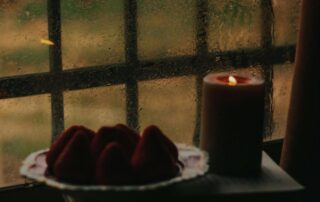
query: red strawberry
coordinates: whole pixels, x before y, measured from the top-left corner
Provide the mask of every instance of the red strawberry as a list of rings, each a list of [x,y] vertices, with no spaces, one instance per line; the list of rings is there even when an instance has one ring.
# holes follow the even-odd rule
[[[93,162],[90,153],[90,139],[84,131],[81,130],[76,132],[61,154],[60,154],[53,167],[53,170],[57,179],[62,181],[79,184],[88,184],[92,182],[93,176]]]
[[[92,155],[95,161],[96,160],[99,158],[99,156],[103,150],[106,146],[107,145],[115,140],[118,132],[116,131],[118,130],[113,127],[101,127],[98,131],[96,135],[93,139],[90,146]]]
[[[99,157],[104,148],[110,143],[115,141],[116,142],[122,145],[126,151],[127,155],[130,157],[133,153],[136,145],[135,144],[133,139],[130,134],[129,134],[124,130],[117,127],[101,127],[94,138],[93,139],[91,145],[91,151],[94,159],[97,160]]]
[[[164,134],[158,127],[154,125],[150,125],[143,131],[143,135],[150,133],[156,133],[159,137],[159,138],[163,139],[163,141],[166,145],[168,147],[169,151],[173,157],[177,162],[178,163],[182,166],[184,165],[179,161],[178,156],[178,150],[175,144],[166,136]]]
[[[95,178],[97,184],[106,185],[127,185],[132,184],[133,175],[132,174],[132,168],[131,170],[129,159],[123,146],[116,142],[111,142],[113,143],[108,144],[102,152],[97,162],[95,172]]]
[[[114,127],[121,129],[119,130],[123,130],[131,139],[132,137],[133,142],[135,145],[135,147],[138,143],[140,139],[140,135],[138,133],[127,126],[123,124],[118,124]]]
[[[137,147],[131,160],[132,167],[134,171],[138,178],[138,183],[149,183],[156,182],[169,179],[176,176],[179,171],[175,157],[171,153],[164,138],[162,133],[156,132],[152,132],[152,130],[148,130],[144,132],[142,137]]]
[[[83,126],[74,125],[74,126],[69,127],[68,129],[61,133],[55,141],[51,146],[49,152],[47,153],[46,160],[48,167],[48,171],[52,173],[52,169],[55,162],[64,149],[65,147],[72,138],[77,131],[82,131],[88,136],[90,140],[92,139],[95,133],[91,130]]]

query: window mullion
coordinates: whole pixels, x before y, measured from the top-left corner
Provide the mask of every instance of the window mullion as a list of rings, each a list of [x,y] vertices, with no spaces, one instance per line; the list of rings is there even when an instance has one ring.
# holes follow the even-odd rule
[[[126,103],[127,123],[130,127],[135,129],[139,129],[139,125],[138,102],[138,91],[137,74],[139,66],[137,44],[137,0],[124,0],[125,16],[125,55],[127,67],[126,68],[126,74],[127,79],[126,84]]]
[[[274,16],[273,9],[272,0],[259,0],[261,1],[260,5],[261,9],[261,45],[264,58],[261,63],[264,74],[266,95],[265,98],[266,105],[265,103],[265,128],[264,132],[266,138],[272,135],[273,127],[273,65],[270,57],[272,54],[273,45],[272,44],[274,33],[273,27],[274,23]]]
[[[199,69],[196,65],[192,66],[196,60],[195,56],[189,55],[170,57],[139,62],[140,67],[136,74],[136,79],[140,81],[144,81],[182,76],[189,76],[196,75],[200,73],[212,70],[212,67],[217,68],[226,68],[230,67],[229,63],[230,55],[234,55],[237,61],[237,68],[246,68],[251,65],[257,65],[264,64],[267,59],[271,65],[282,64],[286,62],[294,63],[295,53],[295,45],[285,45],[287,46],[272,47],[271,58],[265,58],[261,48],[248,49],[219,52],[210,52],[208,55],[208,61],[203,62],[202,67],[205,69]],[[127,63],[119,63],[117,64],[110,64],[84,67],[79,69],[65,70],[60,74],[58,79],[63,80],[62,90],[76,90],[109,85],[116,85],[126,83],[127,77]],[[0,99],[28,96],[50,93],[52,88],[57,82],[53,73],[42,72],[44,73],[37,73],[4,77],[0,78]],[[218,57],[220,62],[215,62]],[[245,56],[245,63],[242,62]]]
[[[198,145],[199,143],[200,130],[201,112],[201,108],[202,86],[202,79],[204,75],[207,63],[208,57],[208,4],[208,0],[197,0],[196,9],[196,58],[197,56],[196,62],[193,67],[196,68],[196,96],[196,119],[194,131],[193,144]]]
[[[52,140],[54,140],[57,135],[64,129],[64,116],[63,95],[61,74],[63,69],[62,66],[61,43],[61,25],[60,4],[60,0],[47,0],[48,20],[48,31],[49,39],[55,44],[49,47],[49,59],[50,73],[54,80],[53,79],[54,84],[51,87],[51,99],[52,121]]]

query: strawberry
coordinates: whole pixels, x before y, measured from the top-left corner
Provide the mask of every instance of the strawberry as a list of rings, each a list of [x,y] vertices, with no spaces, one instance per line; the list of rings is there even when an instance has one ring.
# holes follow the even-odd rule
[[[97,162],[95,172],[95,179],[97,184],[104,185],[127,185],[132,184],[133,180],[132,171],[130,164],[129,159],[123,146],[116,142],[112,142],[108,144],[102,152]]]
[[[94,159],[97,160],[99,157],[104,148],[110,143],[115,141],[123,146],[126,152],[126,155],[128,155],[128,157],[131,157],[134,151],[136,144],[134,138],[132,138],[131,134],[127,133],[127,131],[122,128],[118,127],[106,127],[106,126],[100,128],[96,135],[93,139],[91,145],[91,151]]]
[[[84,131],[80,130],[74,133],[72,138],[67,145],[54,164],[53,169],[56,178],[59,180],[71,183],[82,184],[91,184],[93,177],[93,163],[92,158],[90,154],[90,137]]]
[[[90,140],[91,141],[94,136],[95,133],[91,130],[83,126],[74,125],[74,126],[69,127],[68,129],[61,133],[55,141],[51,146],[49,152],[47,153],[46,160],[48,167],[48,172],[51,173],[54,164],[57,159],[62,151],[63,151],[65,147],[72,138],[77,131],[82,131],[87,135]]]
[[[156,129],[156,127],[152,126],[145,130],[139,143],[135,151],[131,160],[131,164],[134,172],[137,177],[139,183],[149,183],[156,182],[169,179],[176,176],[178,174],[179,170],[175,156],[172,155],[170,149],[173,149],[170,147],[168,147],[168,143],[163,136],[165,136]]]
[[[164,143],[167,147],[172,156],[173,156],[174,160],[182,166],[183,166],[182,162],[179,161],[178,156],[178,150],[175,144],[165,135],[164,134],[158,127],[154,125],[151,125],[144,129],[143,134],[154,133],[156,133],[158,137],[162,139]]]
[[[138,143],[140,139],[140,135],[138,133],[127,126],[123,124],[117,124],[115,127],[123,131],[132,139],[134,146],[135,148]]]

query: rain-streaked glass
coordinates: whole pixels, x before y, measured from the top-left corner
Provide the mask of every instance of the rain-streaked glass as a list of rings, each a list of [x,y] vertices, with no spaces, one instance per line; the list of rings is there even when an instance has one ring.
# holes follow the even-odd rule
[[[119,123],[125,123],[126,118],[125,107],[125,95],[124,85],[118,85],[118,86],[94,88],[83,90],[69,91],[64,93],[65,103],[65,124],[66,128],[74,124],[87,126],[94,130],[98,130],[101,126],[108,125],[113,125]]]
[[[65,69],[86,67],[88,66],[124,62],[124,5],[122,0],[96,0],[92,1],[66,0],[61,1],[62,33],[62,49],[63,65]]]
[[[191,55],[195,53],[195,28],[196,6],[196,1],[194,0],[137,0],[138,6],[138,55],[141,60],[167,57],[172,56],[187,55]]]
[[[275,45],[283,45],[294,44],[296,43],[299,21],[299,17],[301,4],[301,0],[272,0],[273,4],[275,19],[275,27],[274,25],[275,33]]]
[[[41,39],[47,39],[48,35],[47,28],[47,14],[46,1],[40,0],[24,0],[22,1],[0,1],[0,28],[1,32],[0,43],[0,77],[40,72],[45,72],[49,70],[48,63],[48,45],[41,43]]]
[[[274,131],[272,137],[272,138],[276,139],[284,137],[286,129],[287,119],[288,112],[290,99],[293,74],[294,71],[293,64],[286,64],[282,65],[278,65],[274,66],[273,93],[273,99],[274,111],[273,115],[274,123]]]
[[[20,98],[0,100],[0,123],[1,127],[0,142],[0,187],[2,187],[22,183],[24,182],[23,178],[19,175],[19,170],[22,160],[26,158],[30,153],[38,150],[47,148],[50,144],[51,138],[51,120],[50,99],[50,95],[41,95],[39,96],[35,96]]]
[[[261,39],[261,10],[260,1],[254,0],[209,0],[209,32],[208,43],[210,51],[214,51],[235,50],[239,49],[259,47]]]
[[[192,139],[194,132],[196,112],[195,89],[195,77],[180,77],[178,78],[162,79],[151,81],[139,82],[139,101],[140,99],[139,107],[141,128],[141,132],[148,125],[154,124],[160,127],[166,135],[176,142],[192,144]]]

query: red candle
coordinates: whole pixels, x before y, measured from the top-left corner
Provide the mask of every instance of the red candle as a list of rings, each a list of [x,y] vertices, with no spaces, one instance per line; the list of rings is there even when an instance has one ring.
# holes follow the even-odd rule
[[[246,176],[254,175],[260,172],[261,162],[263,129],[264,107],[264,98],[265,94],[264,81],[260,79],[250,76],[244,76],[236,75],[232,76],[227,73],[219,73],[215,74],[210,74],[205,77],[203,81],[203,96],[200,147],[209,152],[210,158],[210,170],[219,174]]]

